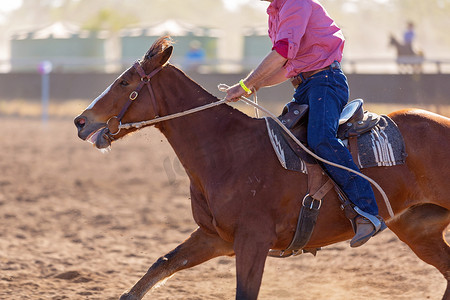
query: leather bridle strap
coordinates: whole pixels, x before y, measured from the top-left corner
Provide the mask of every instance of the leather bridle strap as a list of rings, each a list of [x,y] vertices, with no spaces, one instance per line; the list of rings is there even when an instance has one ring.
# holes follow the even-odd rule
[[[155,116],[155,118],[160,116],[159,115],[159,108],[152,88],[150,83],[150,79],[164,67],[162,66],[161,66],[152,71],[151,73],[147,75],[142,67],[139,62],[137,62],[133,65],[141,78],[141,82],[138,87],[138,88],[142,88],[142,84],[147,86],[152,102],[154,110]]]
[[[140,77],[140,82],[134,91],[130,93],[127,101],[118,115],[110,118],[107,122],[108,130],[109,130],[109,134],[113,135],[117,135],[120,131],[121,127],[120,128],[121,121],[123,117],[133,102],[138,97],[140,92],[144,85],[146,85],[148,89],[152,103],[155,115],[155,118],[157,118],[159,113],[159,108],[152,88],[150,83],[150,79],[157,73],[161,70],[163,66],[158,67],[150,73],[146,74],[139,61],[136,61],[133,66],[136,70]],[[114,119],[118,122],[117,131],[113,132],[110,127],[110,121]]]

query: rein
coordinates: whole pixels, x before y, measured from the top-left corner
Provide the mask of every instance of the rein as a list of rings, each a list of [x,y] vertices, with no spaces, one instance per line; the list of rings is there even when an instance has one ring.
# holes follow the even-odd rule
[[[161,117],[157,117],[151,120],[137,122],[131,123],[120,124],[118,129],[125,129],[136,128],[138,129],[144,126],[152,125],[157,123],[160,122],[168,120],[173,119],[187,115],[200,111],[208,109],[228,102],[224,99],[221,100],[216,102],[214,102],[198,107],[181,112]]]
[[[198,107],[182,112],[169,115],[161,117],[158,114],[159,109],[156,100],[153,90],[151,86],[150,79],[164,67],[162,65],[147,75],[138,61],[132,66],[137,70],[137,71],[141,78],[141,81],[136,89],[129,95],[129,99],[122,109],[120,113],[116,116],[111,117],[106,123],[109,131],[109,134],[113,136],[118,134],[121,129],[127,129],[134,128],[138,129],[142,127],[152,125],[164,121],[176,118],[214,107],[223,104],[227,102],[225,99]],[[147,85],[152,102],[153,107],[156,114],[154,119],[144,121],[128,123],[122,124],[121,120],[131,104],[138,96],[140,91],[144,85]],[[113,134],[110,127],[110,121],[118,120],[117,129]]]

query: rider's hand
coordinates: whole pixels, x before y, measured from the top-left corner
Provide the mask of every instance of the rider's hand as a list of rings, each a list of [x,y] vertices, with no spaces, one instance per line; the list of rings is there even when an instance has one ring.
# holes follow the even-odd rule
[[[239,100],[241,96],[246,96],[247,94],[240,85],[239,83],[228,88],[226,91],[227,94],[225,98],[228,102],[235,102]]]

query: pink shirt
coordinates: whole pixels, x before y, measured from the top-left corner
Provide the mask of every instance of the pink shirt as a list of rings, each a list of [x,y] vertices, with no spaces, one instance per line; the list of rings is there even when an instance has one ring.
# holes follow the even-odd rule
[[[267,10],[269,17],[269,36],[273,44],[276,51],[288,59],[285,67],[287,71],[287,77],[292,77],[302,72],[310,71],[320,69],[330,65],[334,60],[341,62],[345,39],[341,31],[318,1],[314,0],[273,0]]]

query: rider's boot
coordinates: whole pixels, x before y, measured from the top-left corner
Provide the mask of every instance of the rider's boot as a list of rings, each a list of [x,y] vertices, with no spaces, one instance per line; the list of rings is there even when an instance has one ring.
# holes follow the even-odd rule
[[[368,218],[358,215],[355,219],[356,229],[356,233],[350,242],[350,247],[359,247],[365,243],[373,236],[387,228],[386,224],[380,216],[372,216]]]

